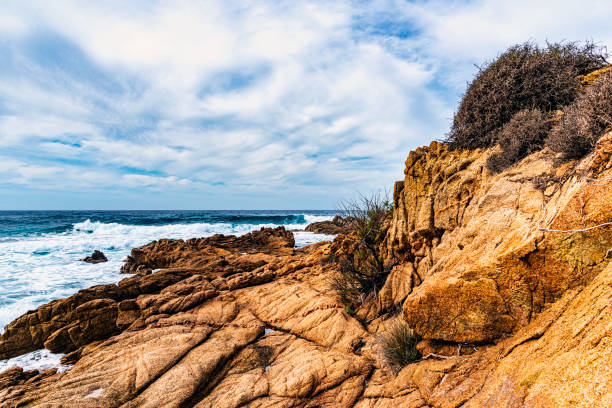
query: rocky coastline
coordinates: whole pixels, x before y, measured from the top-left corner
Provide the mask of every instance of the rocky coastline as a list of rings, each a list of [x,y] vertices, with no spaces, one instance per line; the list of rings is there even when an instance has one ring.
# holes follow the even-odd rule
[[[0,360],[43,348],[66,354],[62,363],[74,365],[69,371],[26,371],[16,368],[0,373],[0,406],[129,407],[540,407],[612,407],[612,266],[609,262],[612,238],[612,132],[600,138],[593,153],[583,159],[559,163],[557,155],[546,149],[530,155],[506,171],[493,175],[486,170],[486,160],[497,149],[453,150],[437,142],[409,153],[403,179],[395,184],[393,211],[381,249],[387,256],[399,259],[377,294],[350,311],[329,284],[329,277],[339,272],[323,260],[350,247],[351,236],[338,222],[310,228],[340,233],[336,240],[295,249],[293,235],[283,228],[265,229],[238,237],[218,235],[184,241],[162,239],[133,250],[120,271],[130,275],[117,284],[95,286],[31,311],[9,324],[0,339]],[[379,340],[392,322],[401,317],[419,334],[421,359],[395,371],[384,358]]]

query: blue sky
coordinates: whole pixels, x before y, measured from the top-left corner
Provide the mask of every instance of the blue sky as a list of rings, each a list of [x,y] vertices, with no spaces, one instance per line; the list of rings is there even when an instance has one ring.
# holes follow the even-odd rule
[[[481,64],[514,43],[528,41],[593,40],[602,45],[612,44],[612,2],[594,0],[586,8],[575,1],[298,1],[48,1],[5,1],[0,10],[0,209],[325,209],[356,193],[388,188],[403,176],[403,163],[410,150],[445,136],[458,100],[474,72],[474,64]]]

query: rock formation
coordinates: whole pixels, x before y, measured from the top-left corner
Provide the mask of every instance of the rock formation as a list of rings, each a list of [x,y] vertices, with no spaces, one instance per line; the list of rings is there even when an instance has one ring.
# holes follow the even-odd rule
[[[101,263],[109,261],[108,260],[104,253],[98,250],[94,250],[94,251],[91,256],[89,256],[83,259],[83,261],[89,263],[94,264]]]
[[[330,221],[326,221],[316,222],[310,224],[306,226],[305,230],[309,232],[332,235],[343,234],[350,232],[350,220],[337,215]]]
[[[43,347],[67,354],[63,361],[74,365],[68,372],[24,372],[16,368],[0,374],[0,406],[129,407],[524,407],[612,407],[612,224],[612,133],[601,138],[594,152],[580,161],[561,163],[548,149],[531,155],[501,174],[489,175],[484,164],[494,150],[452,151],[438,142],[412,152],[406,162],[405,179],[395,184],[393,216],[383,247],[387,256],[403,260],[392,270],[380,291],[352,314],[330,287],[329,278],[337,271],[324,261],[332,252],[348,248],[342,235],[333,243],[324,242],[295,250],[292,234],[282,228],[261,230],[241,237],[218,236],[188,240],[160,240],[133,250],[121,271],[132,275],[116,285],[100,285],[46,305],[13,321],[0,338],[0,359],[14,356]],[[395,371],[383,359],[378,338],[399,315],[424,339],[417,347],[426,358]]]

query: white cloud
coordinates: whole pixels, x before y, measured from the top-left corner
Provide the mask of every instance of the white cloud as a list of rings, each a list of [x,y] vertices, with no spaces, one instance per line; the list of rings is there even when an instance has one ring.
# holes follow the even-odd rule
[[[7,12],[3,10],[0,10],[0,32],[3,32],[11,34],[23,34],[27,31],[28,27],[26,23],[16,15]]]
[[[127,174],[122,176],[121,183],[124,186],[135,188],[166,189],[176,186],[191,186],[192,182],[188,179],[180,179],[174,176],[164,177],[136,174]]]
[[[4,146],[18,146],[22,144],[29,145],[28,139],[54,139],[59,138],[68,133],[79,134],[92,134],[96,132],[96,128],[88,123],[79,122],[66,118],[67,119],[52,115],[43,115],[11,114],[13,115],[0,116],[0,149]]]
[[[1,181],[35,188],[94,189],[145,189],[199,191],[248,189],[278,196],[313,190],[329,203],[352,191],[386,187],[402,176],[403,161],[409,150],[445,135],[457,96],[473,73],[473,64],[489,59],[511,44],[531,39],[538,41],[570,39],[612,40],[612,29],[607,20],[612,8],[607,2],[594,0],[585,8],[574,2],[422,1],[327,2],[257,1],[238,6],[222,1],[83,2],[64,0],[7,2],[0,15],[7,65],[0,69],[0,154],[11,158],[12,168],[0,167]],[[396,34],[397,26],[411,35]]]
[[[530,40],[543,44],[547,41],[553,42],[564,41],[594,41],[602,45],[612,44],[612,27],[609,23],[609,17],[612,11],[612,3],[606,0],[594,0],[589,2],[587,7],[582,3],[573,1],[543,0],[538,1],[524,0],[509,1],[493,0],[480,1],[456,2],[438,1],[420,2],[415,6],[404,5],[403,9],[406,17],[417,23],[421,32],[416,44],[410,40],[410,46],[417,46],[424,57],[433,59],[435,64],[451,79],[455,86],[463,87],[466,80],[471,79],[474,71],[473,64],[480,64],[493,58],[511,45]]]

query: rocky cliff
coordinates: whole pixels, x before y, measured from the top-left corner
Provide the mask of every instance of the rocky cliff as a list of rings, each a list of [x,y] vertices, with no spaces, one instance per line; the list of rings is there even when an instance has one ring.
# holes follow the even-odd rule
[[[612,407],[612,253],[612,136],[602,137],[593,153],[579,162],[562,162],[548,149],[534,154],[499,175],[489,175],[484,163],[493,150],[451,151],[438,142],[409,153],[404,180],[395,184],[393,218],[383,245],[386,256],[403,260],[393,268],[379,294],[353,313],[341,301],[328,282],[336,270],[322,260],[342,246],[342,235],[333,243],[320,243],[295,251],[292,235],[283,229],[263,230],[240,238],[220,236],[186,241],[160,240],[133,251],[122,271],[134,274],[115,285],[98,286],[44,306],[12,322],[0,339],[0,359],[44,347],[67,354],[64,361],[75,365],[68,372],[23,372],[17,368],[0,374],[0,406],[129,407],[525,407]],[[382,356],[380,338],[400,314],[423,339],[418,347],[424,358],[397,371]]]

